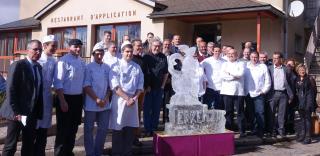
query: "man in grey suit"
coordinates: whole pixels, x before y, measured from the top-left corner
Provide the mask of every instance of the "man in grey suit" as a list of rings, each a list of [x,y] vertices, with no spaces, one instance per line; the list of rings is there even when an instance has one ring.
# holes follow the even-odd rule
[[[292,90],[289,85],[287,79],[288,81],[291,76],[291,74],[287,69],[282,63],[283,59],[283,57],[282,53],[278,52],[274,52],[273,55],[273,65],[269,66],[268,69],[270,73],[271,81],[271,86],[270,90],[267,95],[269,104],[269,110],[268,108],[269,113],[268,120],[268,127],[270,134],[271,132],[273,136],[277,136],[276,135],[277,130],[281,138],[286,136],[285,135],[285,131],[284,127],[286,108],[287,108],[287,104],[290,104],[293,98],[293,95]],[[278,121],[278,127],[275,126]],[[276,113],[278,114],[277,119],[276,118]]]
[[[2,156],[13,156],[16,151],[17,142],[22,130],[22,139],[21,156],[32,156],[37,155],[34,151],[35,147],[34,143],[35,139],[36,126],[37,120],[42,118],[43,107],[42,90],[42,69],[40,65],[37,61],[40,57],[42,50],[42,46],[40,41],[36,40],[32,40],[28,43],[27,48],[28,50],[26,58],[15,62],[11,64],[7,81],[7,86],[6,91],[7,97],[0,111],[0,115],[8,120],[7,134],[3,151]]]

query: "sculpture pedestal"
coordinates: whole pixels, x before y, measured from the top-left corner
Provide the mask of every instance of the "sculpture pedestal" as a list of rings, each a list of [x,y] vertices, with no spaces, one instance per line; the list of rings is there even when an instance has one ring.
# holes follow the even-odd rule
[[[158,133],[155,134],[153,139],[154,149],[155,156],[213,156],[230,155],[234,154],[234,132],[226,132],[228,133],[210,134],[191,135],[179,136],[169,136]]]

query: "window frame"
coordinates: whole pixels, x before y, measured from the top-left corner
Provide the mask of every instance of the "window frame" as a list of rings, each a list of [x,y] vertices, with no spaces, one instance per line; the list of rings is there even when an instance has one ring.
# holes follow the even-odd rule
[[[48,32],[51,32],[49,33],[54,35],[57,33],[55,32],[61,33],[62,37],[61,40],[58,41],[62,46],[63,47],[64,41],[65,43],[65,38],[63,37],[66,29],[70,29],[72,30],[72,34],[71,35],[72,39],[75,39],[77,35],[77,28],[78,28],[82,27],[86,29],[86,36],[88,35],[87,31],[88,29],[87,25],[80,25],[76,26],[60,27],[54,28],[50,28]],[[62,48],[63,49],[59,48],[56,51],[56,53],[61,54],[67,53],[68,52],[68,48]],[[89,41],[86,41],[84,44],[86,48],[87,46],[87,42]],[[87,57],[85,56],[80,56],[83,57]],[[85,51],[87,50],[85,49],[84,49]]]
[[[136,24],[140,26],[140,38],[141,36],[141,21],[134,21],[132,22],[113,23],[109,23],[99,24],[95,25],[95,34],[94,43],[97,43],[101,41],[97,39],[100,37],[98,37],[99,35],[97,29],[98,31],[98,27],[103,26],[108,26],[108,25],[112,26],[111,33],[111,40],[115,42],[116,42],[117,36],[116,37],[117,33],[116,28],[118,26],[126,26],[134,24]]]
[[[25,37],[27,42],[32,39],[32,30],[30,29],[22,29],[24,30],[10,31],[1,32],[1,36],[2,35],[4,34],[5,42],[5,51],[0,53],[0,54],[0,57],[13,56],[19,54],[25,54],[27,51],[27,43],[25,44],[26,46],[22,48],[20,49],[22,50],[18,50],[19,42],[20,38],[19,37],[20,34],[24,34],[23,36]],[[9,54],[8,47],[9,39],[9,35],[12,34],[13,34],[13,53],[11,54]],[[28,33],[29,35],[30,38],[28,38]],[[5,54],[3,55],[1,55],[1,54]]]

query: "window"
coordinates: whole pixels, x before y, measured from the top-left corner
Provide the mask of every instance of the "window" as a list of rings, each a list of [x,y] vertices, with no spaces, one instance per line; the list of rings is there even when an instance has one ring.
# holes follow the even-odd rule
[[[27,44],[31,39],[31,32],[11,32],[7,33],[1,33],[0,36],[0,56],[12,56],[15,52],[19,52],[23,51],[27,49]]]
[[[112,40],[116,42],[117,46],[120,47],[122,43],[123,37],[125,35],[129,35],[130,39],[140,38],[140,32],[141,30],[140,23],[132,23],[128,24],[121,24],[109,25],[105,25],[97,26],[96,31],[96,42],[98,42],[102,40],[104,35],[104,31],[111,31],[112,33]]]
[[[85,27],[70,27],[68,28],[62,28],[52,29],[52,34],[57,38],[58,42],[58,52],[67,52],[68,44],[69,40],[72,39],[76,39],[74,38],[80,39],[83,43],[80,56],[83,57],[90,57],[90,52],[86,52],[87,42],[87,28]]]

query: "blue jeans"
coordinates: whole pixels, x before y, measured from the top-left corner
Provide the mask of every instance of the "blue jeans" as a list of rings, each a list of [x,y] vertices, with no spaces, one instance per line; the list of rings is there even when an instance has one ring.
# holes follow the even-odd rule
[[[264,95],[259,95],[261,96],[253,97],[252,99],[252,103],[254,106],[254,120],[255,130],[258,134],[259,135],[263,135],[265,122],[264,115],[265,99]]]
[[[160,113],[161,105],[163,94],[163,89],[159,88],[160,89],[151,89],[151,91],[146,93],[145,96],[143,108],[143,114],[144,124],[144,128],[145,128],[147,133],[151,133],[157,129],[159,123],[159,119]]]
[[[97,112],[93,111],[85,111],[84,122],[84,143],[86,154],[88,156],[100,156],[102,153],[107,133],[108,129],[109,121],[109,116],[110,112],[109,109],[104,111]],[[97,132],[95,138],[93,135],[94,123],[97,122]]]
[[[223,110],[224,108],[222,100],[220,93],[220,91],[217,91],[210,88],[206,88],[206,91],[203,97],[203,103],[208,105],[208,109],[212,109],[212,108],[216,109],[220,109]]]

